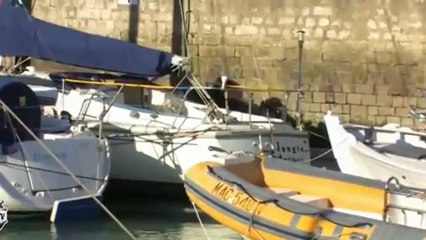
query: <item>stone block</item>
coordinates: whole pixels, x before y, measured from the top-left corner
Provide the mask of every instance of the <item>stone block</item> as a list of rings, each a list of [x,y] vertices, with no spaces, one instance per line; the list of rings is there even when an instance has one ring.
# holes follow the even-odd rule
[[[267,28],[267,29],[266,33],[270,35],[278,35],[282,34],[282,30],[280,28],[276,27],[271,27]]]
[[[355,104],[360,105],[362,102],[362,95],[360,94],[349,93],[348,95],[347,93],[347,102],[350,104]]]
[[[303,102],[310,103],[313,101],[312,94],[313,93],[309,91],[305,91],[303,97]]]
[[[357,84],[355,86],[354,85],[355,93],[368,94],[373,94],[374,92],[374,87],[372,85],[364,84]]]
[[[327,102],[324,100],[326,100],[326,96],[325,92],[313,92],[313,102],[316,103],[323,103]]]
[[[151,15],[151,21],[153,20],[155,21],[164,22],[168,23],[172,21],[172,14],[168,13],[156,13],[158,14]],[[211,26],[212,26],[210,30],[217,29],[219,29],[219,25],[212,24]],[[208,24],[207,24],[205,25],[210,25]]]
[[[350,112],[350,106],[348,105],[343,105],[342,109],[344,114],[349,114]]]
[[[362,105],[372,106],[376,105],[376,95],[370,94],[363,94],[362,97]]]
[[[333,9],[331,7],[321,6],[315,6],[313,9],[313,15],[318,16],[331,16],[333,12]]]
[[[313,37],[315,38],[322,39],[324,38],[324,31],[325,33],[324,29],[320,28],[316,28],[314,31]]]
[[[268,55],[269,58],[274,59],[284,60],[286,56],[285,53],[286,52],[284,46],[281,46],[277,45],[269,48]]]
[[[235,56],[239,57],[243,57],[247,58],[247,56],[250,56],[251,52],[249,48],[245,47],[237,46],[239,47],[235,47]]]
[[[416,97],[403,97],[403,107],[417,106],[415,105],[417,105],[417,101]]]
[[[346,94],[347,93],[334,93],[334,102],[340,104],[345,104],[347,103]]]
[[[409,116],[409,109],[404,107],[399,107],[395,108],[395,115],[399,117],[405,117]]]
[[[264,79],[268,82],[277,82],[278,80],[278,69],[274,68],[264,68],[263,73],[263,79]]]
[[[258,28],[256,26],[252,25],[238,25],[240,26],[236,26],[234,32],[235,35],[256,35],[258,32]]]
[[[309,104],[309,112],[312,112],[316,113],[321,112],[321,104],[319,103],[313,103]]]
[[[389,92],[389,86],[387,85],[376,85],[375,88],[375,93],[381,95],[387,95]]]
[[[310,103],[302,102],[301,104],[301,108],[302,112],[309,112]]]
[[[377,63],[382,64],[389,64],[393,62],[394,62],[393,55],[392,53],[388,52],[376,52],[376,57]]]
[[[207,45],[219,45],[221,41],[221,37],[219,35],[215,34],[203,34],[202,38],[202,42]]]
[[[313,92],[316,92],[320,90],[320,84],[316,83],[309,83],[309,90]]]
[[[335,62],[334,64],[334,68],[336,72],[340,71],[344,72],[351,71],[351,63],[345,62]]]
[[[279,25],[294,25],[295,21],[295,18],[293,17],[281,17],[278,22]]]
[[[339,117],[341,117],[342,123],[349,123],[351,118],[349,114],[343,114]]]
[[[417,108],[424,109],[426,110],[426,98],[424,97],[419,97],[421,98],[417,98]]]
[[[343,106],[338,104],[330,104],[330,108],[329,109],[332,113],[336,113],[339,114],[343,113]],[[328,111],[323,111],[323,113],[325,113]]]
[[[253,17],[252,16],[251,21],[253,24],[257,24],[258,25],[263,23],[263,18],[261,17]]]
[[[340,82],[352,82],[353,78],[352,77],[352,72],[346,71],[336,71],[333,77],[330,72],[330,76],[329,80],[336,80]],[[351,92],[353,92],[352,90]]]
[[[386,122],[389,123],[393,123],[400,124],[400,118],[398,117],[393,116],[389,116],[387,117],[386,118]]]
[[[410,117],[402,117],[401,116],[400,121],[401,126],[408,127],[412,128],[414,125],[414,119]]]
[[[320,27],[325,27],[330,25],[330,19],[326,17],[323,17],[319,19],[318,24]]]
[[[312,28],[316,26],[316,19],[311,17],[307,17],[309,18],[306,18],[305,25],[305,27],[310,28]]]
[[[342,87],[339,85],[334,84],[332,87],[332,89],[334,93],[338,93],[342,92]]]
[[[381,65],[373,63],[369,63],[371,64],[367,64],[367,68],[368,72],[380,72],[381,70]]]
[[[367,78],[368,82],[370,82],[383,83],[384,79],[383,73],[381,72],[368,72],[367,74]],[[375,93],[379,93],[377,91],[377,87],[375,87]],[[388,94],[386,93],[388,92],[384,93],[384,94]]]
[[[374,126],[376,121],[376,116],[368,116],[367,119],[364,124],[366,125],[370,125]]]
[[[368,115],[368,110],[367,106],[357,105],[351,105],[350,108],[350,114],[351,120],[358,122],[361,122],[366,120]]]
[[[386,117],[382,116],[378,116],[376,117],[376,121],[375,125],[378,126],[382,126],[386,124],[387,123],[386,121]]]
[[[335,96],[333,92],[326,92],[326,101],[324,102],[329,103],[335,103]]]
[[[394,116],[395,114],[395,108],[389,107],[379,107],[378,110],[378,115],[381,116]]]
[[[331,92],[332,90],[332,85],[330,84],[322,84],[319,86],[319,90],[322,92]]]
[[[371,116],[377,116],[378,114],[378,107],[374,106],[368,106],[368,115]]]
[[[331,110],[331,104],[330,104],[324,103],[326,104],[321,104],[321,108],[320,112],[322,113],[326,113],[327,111]]]
[[[350,93],[354,92],[354,89],[352,85],[348,84],[343,84],[342,87],[342,92],[346,93]]]
[[[404,98],[400,96],[395,96],[394,95],[393,100],[392,106],[395,107],[403,107],[404,105]]]
[[[377,95],[376,98],[376,102],[378,106],[388,106],[388,107],[392,106],[393,98],[391,96],[385,95]]]

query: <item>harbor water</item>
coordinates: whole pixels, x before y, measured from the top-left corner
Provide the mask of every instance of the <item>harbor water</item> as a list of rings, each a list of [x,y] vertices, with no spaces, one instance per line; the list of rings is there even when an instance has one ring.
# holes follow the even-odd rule
[[[165,239],[169,240],[178,239],[192,240],[199,239],[208,239],[205,234],[197,218],[194,208],[188,202],[181,200],[176,201],[170,200],[148,199],[150,200],[127,200],[115,201],[106,203],[109,208],[138,239],[161,240]],[[89,220],[77,222],[69,222],[58,225],[50,223],[48,217],[41,216],[28,218],[15,217],[9,216],[9,222],[0,233],[0,240],[44,240],[48,239],[57,240],[69,240],[73,239],[86,240],[112,240],[131,239],[125,233],[112,219],[107,216],[103,216],[98,220]],[[210,239],[242,239],[239,235],[225,227],[217,223],[206,215],[201,213],[200,217]]]
[[[137,239],[156,240],[172,240],[176,239],[193,240],[202,240],[206,239],[217,240],[239,240],[243,239],[240,235],[226,227],[221,225],[198,209],[199,215],[204,228],[200,224],[193,206],[188,201],[187,197],[182,194],[173,195],[169,197],[162,196],[150,197],[145,195],[120,198],[119,194],[111,194],[108,196],[114,196],[105,199],[104,203],[117,218],[134,234]],[[0,240],[22,240],[26,239],[37,240],[71,240],[75,239],[84,240],[120,240],[131,239],[112,219],[106,215],[94,220],[88,220],[72,222],[57,225],[49,223],[49,216],[25,217],[26,218],[9,216],[9,222],[0,233]],[[332,170],[338,170],[335,159],[328,154],[311,163],[311,165]],[[318,149],[311,149],[314,155],[321,155],[326,150]]]

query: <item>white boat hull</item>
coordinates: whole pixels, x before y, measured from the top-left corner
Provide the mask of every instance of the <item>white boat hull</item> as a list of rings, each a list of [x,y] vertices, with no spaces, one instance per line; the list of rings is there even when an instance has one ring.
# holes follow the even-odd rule
[[[240,151],[258,152],[261,140],[264,146],[272,141],[266,132],[252,133],[244,136],[244,133],[232,132],[224,131],[222,136],[216,132],[211,132],[205,133],[192,137],[173,138],[170,143],[154,135],[147,136],[142,138],[136,137],[126,137],[120,140],[115,140],[110,138],[111,146],[112,167],[111,178],[118,179],[172,183],[182,183],[183,175],[189,167],[206,159],[213,161],[221,161],[218,157],[222,153],[215,151],[210,151],[208,147],[218,147],[230,152],[236,151]],[[310,154],[309,150],[309,146],[305,136],[291,136],[283,134],[274,136],[274,140],[284,146],[291,148],[291,151],[281,152],[277,151],[276,156],[280,156],[282,161],[293,161],[298,162],[309,158]],[[107,134],[114,132],[106,130]]]
[[[107,184],[110,171],[110,160],[108,154],[108,146],[106,141],[99,141],[92,133],[87,132],[65,135],[59,135],[53,134],[45,135],[43,142],[47,147],[53,151],[56,155],[67,167],[90,190],[90,194],[85,191],[36,141],[23,141],[18,151],[7,155],[0,155],[0,199],[5,201],[5,204],[9,211],[16,212],[39,212],[50,211],[55,200],[61,200],[74,197],[85,196],[93,194],[102,194]]]
[[[206,121],[202,118],[191,117],[182,115],[159,113],[150,110],[132,107],[117,103],[112,106],[104,118],[105,125],[103,129],[108,136],[111,146],[112,165],[111,176],[114,179],[182,184],[183,175],[188,168],[202,160],[215,160],[220,152],[208,150],[210,146],[217,147],[230,151],[245,151],[256,152],[261,149],[274,149],[274,155],[284,160],[295,161],[309,160],[310,156],[308,135],[295,129],[286,123],[268,124],[269,123],[255,124],[251,127],[246,123],[227,124],[213,124]],[[74,117],[79,116],[80,110],[84,100],[91,96],[75,90],[68,94],[58,97],[57,109],[67,111]],[[108,105],[99,100],[91,100],[85,115],[85,120],[95,120]]]
[[[405,128],[398,128],[392,125],[388,125],[383,127],[375,127],[372,131],[372,137],[366,140],[372,140],[369,144],[364,143],[365,136],[365,131],[368,127],[357,125],[341,125],[337,116],[329,115],[324,116],[331,145],[333,149],[333,153],[342,172],[363,177],[385,181],[391,177],[395,177],[404,185],[422,188],[426,188],[426,160],[420,159],[426,151],[426,143],[421,139],[424,135]]]

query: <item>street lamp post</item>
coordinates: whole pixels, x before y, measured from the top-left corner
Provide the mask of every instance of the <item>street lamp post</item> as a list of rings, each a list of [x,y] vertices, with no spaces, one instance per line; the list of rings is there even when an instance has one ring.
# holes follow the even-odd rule
[[[298,42],[299,52],[298,73],[297,92],[297,104],[296,108],[297,114],[297,127],[301,129],[301,103],[302,93],[301,89],[302,75],[302,53],[304,41],[304,35],[305,31],[301,30],[300,30],[296,33],[298,33]]]

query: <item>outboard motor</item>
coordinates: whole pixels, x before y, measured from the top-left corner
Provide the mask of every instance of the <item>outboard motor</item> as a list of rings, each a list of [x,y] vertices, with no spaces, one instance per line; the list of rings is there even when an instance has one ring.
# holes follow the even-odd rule
[[[39,135],[41,120],[41,108],[37,96],[28,86],[23,83],[14,81],[6,77],[2,77],[0,80],[0,99],[21,119],[24,124],[30,128],[33,133],[37,136]],[[10,154],[17,151],[17,135],[21,141],[34,140],[30,133],[24,129],[22,125],[16,121],[16,119],[8,113],[2,108],[0,110],[0,143],[2,146],[2,154]]]

